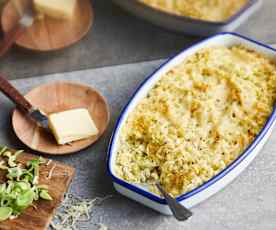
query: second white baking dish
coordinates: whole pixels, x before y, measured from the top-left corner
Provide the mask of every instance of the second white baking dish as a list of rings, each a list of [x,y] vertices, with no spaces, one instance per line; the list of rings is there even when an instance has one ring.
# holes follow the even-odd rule
[[[117,4],[123,8],[131,13],[152,23],[158,26],[174,31],[192,35],[208,36],[219,32],[228,31],[233,31],[248,20],[253,14],[259,10],[262,5],[263,0],[249,0],[247,4],[239,11],[233,16],[226,21],[218,22],[212,22],[196,19],[190,18],[185,16],[181,16],[155,9],[139,1],[135,0],[112,0]]]

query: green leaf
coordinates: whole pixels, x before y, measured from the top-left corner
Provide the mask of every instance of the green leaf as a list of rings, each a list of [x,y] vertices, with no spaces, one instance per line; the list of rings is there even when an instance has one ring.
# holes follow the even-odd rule
[[[6,190],[6,184],[4,183],[0,185],[0,194],[4,193]]]
[[[14,155],[16,158],[22,153],[25,151],[23,150],[19,150],[15,152]]]
[[[5,161],[0,161],[0,169],[5,170],[9,169],[8,168],[5,164]]]
[[[41,196],[39,197],[45,200],[53,200],[53,199],[49,194],[47,190],[41,190],[39,195]]]
[[[11,167],[15,167],[17,165],[15,161],[16,161],[16,157],[17,156],[13,155],[9,157],[8,161],[8,165]]]
[[[10,180],[7,182],[8,187],[7,185],[6,192],[9,193],[12,191],[12,190],[14,186],[14,182]]]
[[[48,187],[44,185],[38,185],[39,175],[39,168],[40,164],[45,163],[45,159],[40,157],[32,160],[28,161],[26,167],[16,162],[17,156],[24,151],[18,151],[14,153],[8,150],[8,148],[0,146],[0,156],[3,156],[4,158],[0,163],[0,169],[7,171],[6,176],[6,183],[0,184],[0,221],[7,219],[11,216],[16,217],[20,215],[24,210],[30,206],[32,206],[34,201],[41,199],[48,200],[52,200],[52,198],[48,192]]]
[[[17,197],[16,201],[16,205],[20,207],[27,207],[32,204],[32,203],[34,199],[35,194],[34,193],[32,190],[29,190],[25,192]]]
[[[22,169],[20,167],[16,166],[17,167],[9,168],[8,171],[7,178],[12,179],[14,178],[19,179],[19,177],[21,177],[23,173]]]
[[[46,159],[40,156],[39,159],[39,164],[45,164],[46,163]]]
[[[1,204],[0,202],[1,206],[2,207],[8,207],[12,201],[12,199],[6,195],[7,196],[2,197],[1,200]]]
[[[27,162],[27,164],[26,164],[29,170],[32,170],[34,167],[35,166],[39,165],[39,158],[35,159],[33,159]]]
[[[48,190],[48,185],[38,185],[37,188],[41,190]]]
[[[8,207],[0,207],[0,221],[2,221],[7,220],[12,214],[12,210],[13,212],[12,208]]]
[[[23,177],[23,181],[26,181],[32,183],[33,179],[33,175],[30,173],[24,173]]]
[[[0,157],[7,149],[7,147],[3,146],[5,147],[1,147],[0,153]]]
[[[18,216],[28,207],[21,207],[13,205],[15,206],[11,208],[13,208],[13,216]]]
[[[34,199],[35,201],[39,200],[39,192],[40,192],[38,188],[35,186],[34,185],[33,189],[35,196],[34,194]]]
[[[15,187],[20,189],[21,191],[25,191],[30,189],[31,187],[29,183],[28,182],[20,181],[21,182],[16,182],[15,185]]]
[[[5,151],[3,154],[3,156],[9,157],[13,154],[9,151]]]

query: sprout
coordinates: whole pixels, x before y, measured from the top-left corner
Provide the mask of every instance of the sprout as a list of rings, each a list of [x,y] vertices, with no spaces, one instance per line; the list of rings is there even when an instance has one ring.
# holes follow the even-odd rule
[[[7,147],[6,146],[2,147],[1,145],[0,149],[1,147],[0,153],[0,157],[5,151],[6,153]]]
[[[33,202],[35,194],[31,189],[30,189],[25,192],[19,195],[16,200],[16,205],[20,207],[26,207],[30,206]]]
[[[7,182],[0,184],[0,221],[3,221],[7,219],[13,219],[20,215],[25,209],[31,206],[34,206],[33,202],[40,199],[48,200],[52,200],[52,198],[48,192],[48,187],[44,185],[38,185],[39,181],[39,165],[46,162],[42,157],[28,161],[25,168],[21,164],[16,162],[18,155],[22,153],[22,151],[18,151],[14,153],[10,151],[5,147],[0,147],[0,155],[8,162],[0,161],[0,169],[7,171],[6,176]]]
[[[41,198],[45,200],[53,200],[51,196],[49,195],[48,191],[43,189],[43,190],[40,191],[39,196]]]
[[[15,187],[19,188],[21,191],[25,191],[30,189],[31,187],[31,186],[28,182],[22,181],[18,182],[16,182]]]
[[[12,208],[8,207],[0,207],[0,221],[2,221],[6,220],[11,216],[13,211]]]

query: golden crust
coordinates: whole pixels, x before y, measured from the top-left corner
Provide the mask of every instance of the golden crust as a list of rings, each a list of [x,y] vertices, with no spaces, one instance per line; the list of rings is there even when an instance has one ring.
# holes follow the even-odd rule
[[[235,14],[245,6],[248,2],[248,0],[226,0],[228,1],[222,0],[138,0],[154,8],[171,13],[178,15],[209,21],[224,21],[228,19]]]
[[[268,58],[242,46],[234,46],[230,48],[219,46],[201,50],[167,72],[156,84],[129,115],[126,122],[123,126],[120,136],[120,144],[116,161],[116,174],[121,178],[133,183],[144,183],[154,180],[159,180],[166,190],[175,196],[186,192],[200,185],[217,174],[239,156],[246,148],[260,131],[271,113],[274,105],[276,94],[276,65]],[[155,187],[151,187],[152,191],[157,192]]]

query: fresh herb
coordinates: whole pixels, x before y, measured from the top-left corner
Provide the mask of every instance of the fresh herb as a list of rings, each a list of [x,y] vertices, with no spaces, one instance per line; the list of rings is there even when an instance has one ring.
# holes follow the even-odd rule
[[[7,147],[0,147],[0,155],[3,160],[0,163],[0,169],[6,171],[6,182],[0,184],[0,221],[2,221],[15,218],[23,212],[27,207],[33,206],[33,202],[41,199],[48,200],[52,200],[52,197],[49,195],[47,186],[43,185],[38,185],[39,179],[39,166],[45,163],[44,159],[40,157],[36,159],[33,159],[27,162],[25,168],[21,164],[16,161],[18,156],[24,151],[18,151],[14,153],[10,152]]]
[[[8,207],[0,207],[0,221],[2,221],[8,219],[12,214],[12,210],[13,212],[12,208]]]

